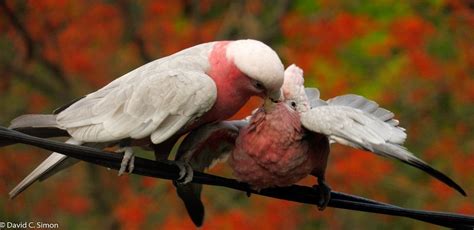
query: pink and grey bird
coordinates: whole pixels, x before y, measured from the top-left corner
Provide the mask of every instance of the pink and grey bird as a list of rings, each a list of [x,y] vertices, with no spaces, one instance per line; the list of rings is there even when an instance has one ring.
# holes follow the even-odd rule
[[[324,209],[330,199],[330,190],[325,181],[325,172],[331,143],[338,143],[369,151],[382,156],[397,159],[424,171],[465,195],[464,190],[451,179],[416,157],[402,146],[406,136],[405,130],[398,126],[399,122],[395,120],[393,113],[380,107],[374,102],[357,95],[343,95],[324,101],[319,98],[319,90],[312,88],[304,88],[303,70],[293,65],[286,69],[281,102],[275,102],[266,100],[264,106],[255,111],[248,120],[222,122],[202,127],[190,133],[184,140],[178,151],[178,159],[190,163],[195,170],[203,170],[217,161],[230,155],[229,162],[237,179],[248,183],[255,189],[292,185],[310,174],[317,177],[319,186],[314,186],[322,199],[318,203],[320,209]],[[177,189],[192,219],[198,225],[202,224],[204,209],[200,200],[201,185],[190,184],[184,185],[177,184]]]
[[[325,183],[324,176],[329,150],[329,140],[324,134],[309,132],[303,127],[300,115],[302,111],[309,110],[309,101],[305,92],[302,70],[293,65],[285,70],[285,80],[282,88],[283,92],[283,101],[276,103],[266,99],[264,106],[255,111],[252,115],[248,125],[241,129],[230,158],[229,163],[232,168],[236,178],[251,185],[253,189],[259,190],[264,188],[289,186],[312,174],[318,177],[319,191],[323,198],[319,206],[324,208],[329,200],[330,189]]]
[[[168,153],[170,148],[180,136],[202,125],[221,121],[228,118],[238,111],[248,100],[251,96],[268,97],[278,101],[280,94],[280,88],[283,82],[284,67],[275,51],[261,42],[254,40],[238,40],[213,42],[201,44],[146,64],[118,78],[102,88],[60,108],[50,115],[23,115],[12,121],[11,128],[35,135],[45,137],[66,135],[71,136],[67,143],[78,145],[91,145],[99,147],[119,145],[125,154],[119,174],[123,173],[128,166],[130,172],[133,168],[133,145],[163,145],[162,151]],[[42,180],[77,161],[59,153],[53,153],[8,194],[13,198],[37,180]]]

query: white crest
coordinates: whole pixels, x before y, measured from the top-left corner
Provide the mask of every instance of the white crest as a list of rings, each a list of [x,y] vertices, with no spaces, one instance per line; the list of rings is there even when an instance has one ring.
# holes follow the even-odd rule
[[[285,70],[284,75],[284,82],[282,88],[283,94],[282,96],[285,101],[291,100],[296,102],[297,107],[297,111],[302,112],[307,111],[310,107],[308,98],[305,91],[303,74],[303,70],[294,64],[292,64]]]

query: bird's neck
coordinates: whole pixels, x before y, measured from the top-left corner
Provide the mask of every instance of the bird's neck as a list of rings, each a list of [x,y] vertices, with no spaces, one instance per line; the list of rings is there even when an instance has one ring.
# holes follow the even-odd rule
[[[233,115],[248,101],[251,96],[255,96],[255,93],[250,90],[251,83],[249,78],[239,70],[232,60],[227,59],[226,52],[227,47],[230,42],[226,41],[216,43],[209,57],[210,63],[210,68],[207,73],[215,82],[217,90],[217,98],[214,105],[208,113],[204,116],[206,122],[213,122],[227,119]]]

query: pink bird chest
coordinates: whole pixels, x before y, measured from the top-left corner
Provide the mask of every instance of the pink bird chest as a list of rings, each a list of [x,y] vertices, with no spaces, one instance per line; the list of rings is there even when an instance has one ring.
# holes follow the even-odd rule
[[[317,159],[309,153],[309,144],[305,138],[305,130],[301,125],[298,113],[289,108],[285,103],[279,103],[269,112],[265,112],[262,108],[253,115],[249,126],[242,129],[236,142],[236,147],[232,153],[230,160],[230,164],[234,171],[235,177],[239,180],[251,184],[254,188],[258,189],[277,186],[287,186],[295,183],[310,174],[316,163]]]

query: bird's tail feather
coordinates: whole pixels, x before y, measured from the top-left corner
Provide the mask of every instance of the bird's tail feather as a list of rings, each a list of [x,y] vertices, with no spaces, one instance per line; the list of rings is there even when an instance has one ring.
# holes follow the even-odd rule
[[[56,120],[56,115],[52,114],[25,114],[27,115],[22,115],[18,117],[11,121],[10,129],[24,128],[27,127],[43,128],[47,127],[52,128],[59,128],[59,126]]]
[[[11,124],[9,128],[30,135],[37,137],[46,138],[66,136],[70,136],[69,135],[66,130],[60,128],[56,121],[56,115],[52,114],[26,114],[18,117],[11,121]],[[12,140],[0,140],[0,147],[16,144],[16,142]]]
[[[38,179],[40,182],[46,180],[46,179],[62,170],[70,167],[79,162],[81,161],[79,160],[74,158],[68,157],[54,167],[47,171],[40,177]],[[83,143],[82,145],[84,146],[91,147],[99,149],[102,149],[109,145],[107,144],[109,143]]]
[[[422,160],[418,158],[401,146],[393,144],[382,144],[384,145],[379,145],[374,148],[374,151],[382,155],[397,159],[408,164],[413,166],[427,173],[432,176],[461,193],[462,195],[467,196],[467,195],[463,188],[446,175],[430,166]]]
[[[202,186],[201,184],[188,183],[184,185],[175,184],[177,191],[178,196],[179,196],[185,205],[187,211],[194,224],[198,227],[202,226],[203,222],[205,209],[200,197]]]
[[[10,199],[14,198],[19,194],[26,189],[33,183],[38,180],[43,180],[47,178],[62,169],[68,166],[72,165],[67,156],[59,153],[54,152],[38,166],[14,188],[9,192]],[[65,143],[77,145],[81,145],[82,143],[71,138]]]
[[[40,181],[40,182],[45,180],[62,170],[70,167],[79,162],[81,161],[74,158],[69,157],[65,157],[67,158],[63,160],[53,167],[46,171],[39,177],[38,176],[38,181]]]

